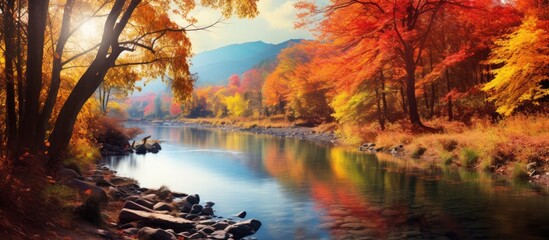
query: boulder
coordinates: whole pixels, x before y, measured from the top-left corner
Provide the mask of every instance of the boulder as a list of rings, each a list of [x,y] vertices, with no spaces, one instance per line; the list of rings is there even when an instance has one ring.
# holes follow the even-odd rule
[[[159,150],[163,150],[162,149],[161,145],[157,142],[156,142],[152,144],[152,147]]]
[[[193,205],[196,204],[200,203],[199,202],[199,198],[197,198],[195,197],[196,193],[195,195],[189,195],[183,198],[183,200],[184,200]]]
[[[194,228],[194,223],[191,221],[182,218],[174,217],[170,215],[161,214],[157,213],[152,213],[144,211],[128,209],[122,209],[119,215],[119,224],[123,224],[135,221],[143,221],[146,225],[150,226],[159,227],[165,229],[171,229],[177,232],[182,232]]]
[[[61,168],[57,173],[58,180],[62,182],[62,183],[66,183],[70,180],[74,178],[76,179],[83,180],[83,177],[75,171],[71,169],[65,168]]]
[[[149,227],[143,227],[137,234],[137,236],[139,240],[177,240],[177,238],[171,233],[162,229],[157,229]]]
[[[77,189],[82,192],[88,194],[89,194],[90,198],[94,198],[95,199],[100,203],[107,203],[108,201],[107,195],[105,191],[101,188],[90,184],[86,182],[76,179],[73,178],[67,182],[67,185]]]
[[[201,212],[201,214],[206,215],[212,215],[214,214],[214,210],[210,207],[204,207]]]
[[[194,214],[200,214],[202,212],[203,208],[200,204],[194,204],[191,209],[191,213]]]
[[[212,207],[216,204],[213,202],[209,201],[205,203],[205,207]]]
[[[139,155],[143,155],[147,153],[147,149],[145,145],[139,144],[141,145],[137,145],[135,148],[135,153]]]
[[[234,224],[227,227],[223,230],[230,234],[233,234],[234,237],[238,239],[241,238],[254,234],[261,226],[262,225],[260,221],[254,219],[250,219],[250,220],[245,221]]]

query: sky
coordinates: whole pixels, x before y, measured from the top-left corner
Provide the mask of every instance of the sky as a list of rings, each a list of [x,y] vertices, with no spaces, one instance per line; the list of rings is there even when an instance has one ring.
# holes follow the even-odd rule
[[[291,39],[296,39],[300,38],[311,39],[313,35],[304,29],[294,29],[294,23],[296,20],[296,11],[293,6],[296,0],[258,0],[258,6],[260,13],[255,19],[239,19],[235,17],[230,19],[225,20],[211,28],[203,31],[193,31],[188,33],[192,43],[194,53],[198,53],[232,44],[256,41],[260,40],[267,43],[279,43]],[[216,21],[221,17],[218,11],[202,7],[198,7],[192,13],[198,20],[197,26],[201,26],[208,25]]]

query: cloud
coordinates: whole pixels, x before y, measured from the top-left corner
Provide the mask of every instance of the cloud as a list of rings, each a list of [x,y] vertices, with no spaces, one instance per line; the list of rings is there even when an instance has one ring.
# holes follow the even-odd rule
[[[259,4],[260,17],[266,20],[270,27],[277,29],[285,29],[292,30],[294,27],[294,23],[296,20],[296,14],[297,12],[293,5],[294,5],[294,1],[268,0],[261,0]]]

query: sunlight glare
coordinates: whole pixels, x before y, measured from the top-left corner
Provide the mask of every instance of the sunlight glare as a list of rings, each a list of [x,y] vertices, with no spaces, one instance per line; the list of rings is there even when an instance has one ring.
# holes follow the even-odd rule
[[[79,31],[80,34],[84,39],[89,40],[99,38],[99,37],[101,34],[101,32],[99,24],[95,21],[91,20],[88,20],[80,26]]]

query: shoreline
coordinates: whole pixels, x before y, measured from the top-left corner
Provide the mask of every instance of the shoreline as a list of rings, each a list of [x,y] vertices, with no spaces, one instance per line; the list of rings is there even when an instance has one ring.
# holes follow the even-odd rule
[[[63,168],[59,170],[60,183],[74,188],[86,197],[82,201],[82,205],[75,210],[74,225],[64,231],[66,237],[87,237],[86,239],[201,239],[209,238],[214,239],[240,239],[247,238],[254,239],[253,235],[261,228],[261,222],[255,219],[245,219],[246,211],[241,212],[229,217],[215,216],[214,202],[208,202],[200,203],[200,195],[175,192],[164,186],[160,186],[156,189],[142,188],[135,179],[118,176],[116,171],[108,168],[103,159],[94,164],[94,168],[81,175],[68,168]],[[97,210],[99,215],[92,213]]]
[[[548,164],[536,163],[535,168],[533,164],[528,164],[520,175],[516,175],[514,166],[517,162],[508,160],[496,170],[493,165],[491,170],[488,166],[478,163],[474,166],[463,165],[460,155],[462,151],[469,148],[466,146],[458,146],[456,141],[456,146],[448,152],[446,149],[447,140],[435,143],[431,146],[424,146],[421,142],[415,139],[396,150],[399,157],[407,158],[431,163],[448,165],[457,169],[462,168],[479,172],[486,172],[494,176],[503,176],[510,180],[518,179],[530,182],[533,185],[549,188],[549,171],[544,170]],[[129,122],[148,124],[163,126],[185,126],[197,128],[216,129],[274,136],[282,138],[291,138],[323,144],[331,146],[339,146],[354,149],[357,147],[343,142],[333,131],[327,132],[320,132],[315,128],[311,127],[293,126],[281,126],[271,127],[259,126],[255,124],[233,123],[229,121],[225,121],[215,122],[211,119],[189,120],[184,119],[182,120],[161,121],[157,120],[130,120]],[[400,145],[399,141],[394,140],[389,144],[385,144],[382,146],[377,146],[378,150],[370,151],[371,150],[360,151],[366,154],[371,154],[386,153],[391,154],[392,150],[396,148]],[[433,150],[438,147],[434,144],[442,144],[448,154],[454,153],[451,157],[452,160],[445,159]],[[444,134],[428,134],[416,136],[421,137],[430,136],[435,139],[444,137]]]

